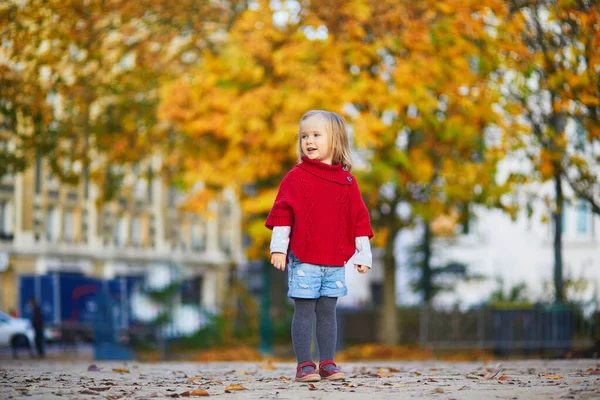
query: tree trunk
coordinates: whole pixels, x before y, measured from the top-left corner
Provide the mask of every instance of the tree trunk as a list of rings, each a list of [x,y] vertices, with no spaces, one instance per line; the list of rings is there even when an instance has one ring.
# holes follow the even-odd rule
[[[553,213],[554,231],[554,275],[555,301],[558,303],[563,303],[565,299],[563,276],[562,240],[562,232],[563,228],[562,223],[562,218],[564,197],[560,172],[557,170],[554,175],[555,193],[555,209]]]
[[[424,222],[424,230],[422,248],[423,252],[422,271],[422,281],[421,288],[423,292],[423,299],[424,303],[429,304],[434,295],[433,290],[431,259],[432,250],[431,247],[431,227],[430,222]]]
[[[380,322],[379,341],[384,344],[392,346],[398,344],[399,340],[399,329],[398,314],[396,304],[396,264],[394,252],[394,244],[398,231],[390,230],[389,238],[385,248],[384,258],[383,256],[384,270],[383,295],[383,306],[380,315]]]

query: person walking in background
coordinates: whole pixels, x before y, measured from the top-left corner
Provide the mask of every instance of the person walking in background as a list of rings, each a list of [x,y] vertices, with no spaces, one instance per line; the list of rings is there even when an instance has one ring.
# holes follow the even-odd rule
[[[42,312],[35,299],[31,298],[29,302],[31,309],[31,324],[34,330],[35,336],[34,340],[37,353],[38,357],[42,358],[45,356],[44,345],[44,322]]]
[[[292,342],[297,361],[296,381],[306,382],[344,379],[345,375],[334,362],[337,332],[336,313],[337,298],[347,295],[344,266],[353,264],[355,269],[362,274],[366,273],[373,264],[369,240],[373,235],[368,211],[361,196],[356,180],[350,173],[352,166],[348,136],[345,122],[342,117],[332,112],[313,109],[301,117],[297,144],[298,164],[289,171],[282,180],[273,206],[264,225],[273,231],[270,245],[271,261],[274,267],[282,271],[288,266],[288,296],[294,300],[295,309],[291,328]],[[314,319],[316,322],[316,336],[320,357],[319,369],[311,360],[311,345]]]

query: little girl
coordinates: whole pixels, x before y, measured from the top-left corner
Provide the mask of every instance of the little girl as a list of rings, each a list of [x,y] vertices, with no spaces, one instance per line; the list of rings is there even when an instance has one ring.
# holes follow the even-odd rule
[[[297,148],[299,163],[286,174],[282,181],[273,206],[266,220],[266,227],[273,230],[270,248],[271,252],[271,262],[275,268],[283,271],[288,263],[288,296],[294,300],[295,308],[291,331],[294,351],[298,362],[295,380],[303,382],[344,379],[344,375],[333,361],[335,352],[337,332],[336,313],[337,298],[347,294],[345,279],[345,264],[353,264],[360,274],[366,273],[372,264],[371,250],[369,240],[373,235],[368,212],[360,194],[356,181],[350,172],[352,165],[346,126],[343,118],[333,112],[314,110],[306,113],[300,120],[298,144]],[[316,335],[320,358],[319,368],[312,362],[310,348],[315,316],[316,320]]]

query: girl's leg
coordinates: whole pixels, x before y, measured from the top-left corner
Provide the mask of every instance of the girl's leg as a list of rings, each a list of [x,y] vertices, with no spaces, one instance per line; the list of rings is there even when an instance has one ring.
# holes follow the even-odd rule
[[[304,362],[311,361],[311,346],[313,323],[315,317],[316,299],[306,299],[294,298],[295,309],[293,317],[291,331],[293,348],[299,365]]]
[[[320,361],[330,360],[334,360],[337,335],[337,328],[336,311],[337,297],[319,297],[316,302],[316,318],[317,322],[316,329],[317,342],[318,344]]]

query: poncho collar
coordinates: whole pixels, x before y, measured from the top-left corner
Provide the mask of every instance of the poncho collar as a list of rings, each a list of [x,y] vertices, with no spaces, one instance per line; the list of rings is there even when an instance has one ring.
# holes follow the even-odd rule
[[[312,160],[305,156],[302,156],[302,162],[297,165],[297,166],[314,175],[324,179],[346,185],[350,185],[353,178],[347,170],[343,168],[341,164],[336,164],[330,165],[317,160]]]

